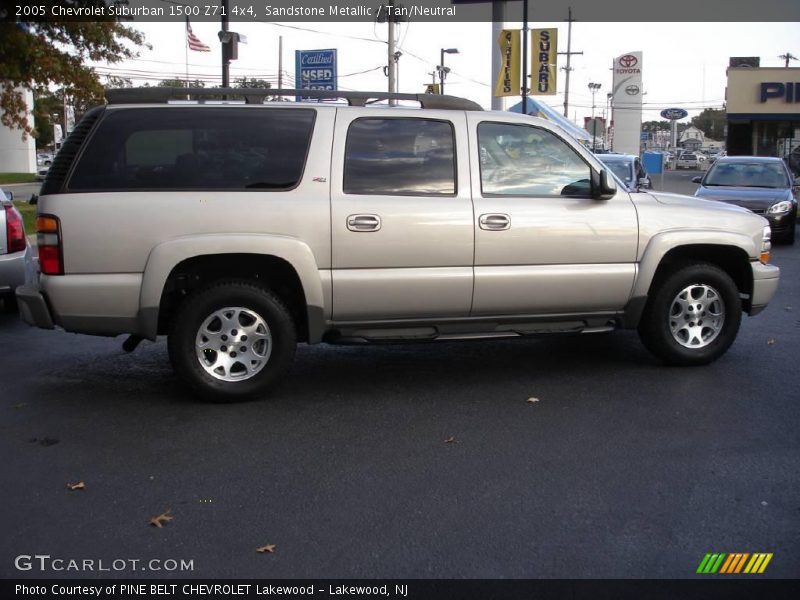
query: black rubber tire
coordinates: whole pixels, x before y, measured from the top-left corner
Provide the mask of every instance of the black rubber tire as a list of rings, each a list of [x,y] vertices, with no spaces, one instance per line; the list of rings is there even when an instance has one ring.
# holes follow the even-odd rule
[[[741,321],[741,301],[737,287],[729,275],[717,266],[707,263],[693,262],[670,272],[655,282],[651,289],[646,306],[638,327],[639,336],[647,349],[667,364],[681,366],[703,365],[714,361],[724,354],[735,340]],[[721,331],[711,343],[701,348],[687,348],[678,343],[673,337],[669,326],[669,318],[672,302],[681,290],[692,284],[704,284],[713,287],[719,294],[724,306],[725,318]]]
[[[4,295],[0,297],[0,301],[3,305],[3,312],[10,313],[17,312],[18,308],[17,298],[13,292],[10,294]]]
[[[786,245],[793,245],[795,242],[795,228],[793,228],[781,237],[777,242],[778,243]]]
[[[214,402],[236,402],[262,397],[282,379],[292,365],[297,345],[297,337],[295,325],[290,313],[281,300],[266,288],[247,280],[222,280],[193,292],[178,309],[169,329],[168,346],[170,361],[176,373],[198,393],[202,399]],[[267,363],[261,371],[251,378],[242,381],[230,382],[214,378],[203,369],[195,353],[195,337],[202,322],[215,311],[226,306],[239,306],[247,308],[261,316],[269,327],[272,338],[272,349]]]

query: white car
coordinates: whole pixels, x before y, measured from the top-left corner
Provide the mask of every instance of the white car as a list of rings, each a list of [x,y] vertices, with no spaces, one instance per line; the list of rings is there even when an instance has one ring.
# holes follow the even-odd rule
[[[697,154],[684,152],[677,158],[676,165],[676,169],[686,168],[689,169],[698,169],[700,161],[699,160]]]

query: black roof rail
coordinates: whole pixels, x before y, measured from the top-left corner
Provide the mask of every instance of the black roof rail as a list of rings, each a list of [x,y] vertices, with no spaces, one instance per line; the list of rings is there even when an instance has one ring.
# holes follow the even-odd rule
[[[483,110],[481,106],[475,102],[464,98],[449,95],[342,91],[333,90],[228,88],[143,87],[145,88],[127,88],[107,89],[105,95],[109,104],[127,104],[167,102],[171,100],[201,99],[211,97],[216,98],[230,96],[244,97],[247,104],[262,104],[265,98],[280,96],[300,96],[313,99],[345,99],[350,106],[363,106],[372,102],[392,99],[418,102],[423,109],[467,110],[474,111]]]

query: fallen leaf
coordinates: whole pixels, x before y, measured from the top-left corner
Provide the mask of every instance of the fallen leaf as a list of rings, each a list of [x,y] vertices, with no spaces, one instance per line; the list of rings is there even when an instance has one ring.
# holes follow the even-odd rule
[[[532,404],[536,403],[540,401],[539,398],[534,397],[530,397],[527,401],[527,403]]]
[[[451,437],[447,439],[446,438],[445,443],[457,443],[458,441],[455,437]]]
[[[276,546],[277,545],[271,544],[257,548],[255,552],[262,553],[274,553]]]
[[[767,345],[773,345],[775,344],[775,340],[774,339],[770,339],[767,341]]]
[[[67,487],[70,491],[83,490],[85,489],[85,482],[81,481],[77,483],[67,483]]]
[[[173,517],[169,516],[170,508],[160,515],[151,519],[149,524],[159,528],[162,528],[165,524],[173,519]]]

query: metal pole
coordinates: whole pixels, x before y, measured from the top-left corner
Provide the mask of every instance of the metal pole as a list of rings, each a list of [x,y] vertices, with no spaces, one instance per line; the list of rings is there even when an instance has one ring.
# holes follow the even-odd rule
[[[523,0],[523,4],[522,55],[522,87],[521,91],[522,99],[522,114],[527,115],[527,101],[528,79],[528,62],[527,58],[528,46],[528,0]]]
[[[282,65],[283,64],[282,57],[282,47],[283,45],[282,36],[279,36],[279,43],[278,54],[279,52],[278,61],[278,89],[283,89],[283,85],[282,80],[283,82],[282,70],[283,72]]]
[[[596,129],[595,106],[595,98],[596,90],[593,86],[592,91],[592,112],[593,130],[593,134],[592,151],[596,153]]]
[[[394,0],[389,0],[389,8],[387,17],[388,33],[388,91],[391,93],[396,92],[396,76],[395,47],[396,43],[395,38],[394,20],[395,18],[393,9],[394,7]],[[389,104],[393,106],[397,103],[395,99],[390,99]]]
[[[502,57],[497,41],[504,27],[505,9],[505,2],[492,2],[492,58],[491,77],[492,87],[500,77]],[[504,110],[504,97],[495,97],[492,91],[491,110]]]
[[[222,87],[226,88],[229,87],[229,62],[226,48],[230,46],[223,42],[222,47]],[[228,0],[221,0],[221,6],[222,10],[221,19],[221,24],[222,32],[227,33],[228,31]]]
[[[564,109],[564,116],[568,119],[569,93],[570,76],[571,66],[571,28],[572,22],[571,7],[568,8],[568,28],[567,51],[566,73],[565,86]]]
[[[440,81],[440,94],[444,95],[444,77],[445,79],[444,70],[444,53],[445,55],[444,49],[440,49],[440,61],[439,65]]]

